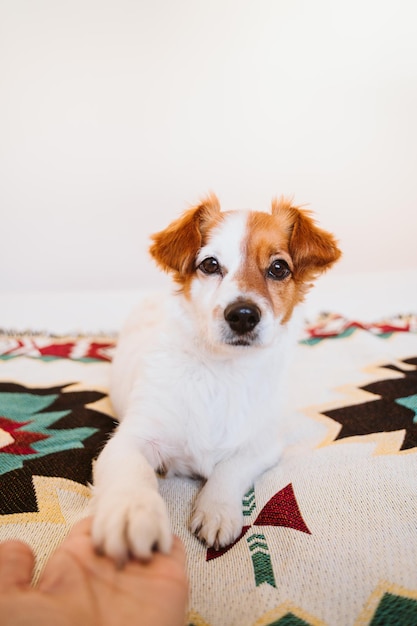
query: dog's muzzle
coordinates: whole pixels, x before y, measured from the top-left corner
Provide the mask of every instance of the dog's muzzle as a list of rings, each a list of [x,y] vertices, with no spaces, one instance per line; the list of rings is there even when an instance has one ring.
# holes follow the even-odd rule
[[[261,313],[259,308],[254,303],[246,301],[238,301],[227,306],[224,312],[224,317],[230,328],[233,332],[240,337],[250,334],[260,321],[261,317]]]

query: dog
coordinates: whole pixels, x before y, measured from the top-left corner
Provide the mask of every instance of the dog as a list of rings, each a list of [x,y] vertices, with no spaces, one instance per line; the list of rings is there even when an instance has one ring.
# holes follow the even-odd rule
[[[171,274],[176,289],[165,297],[149,298],[134,311],[120,335],[112,368],[110,396],[120,423],[96,461],[93,474],[92,507],[94,515],[92,533],[95,548],[122,565],[131,555],[140,559],[150,559],[155,549],[168,553],[171,546],[171,532],[166,506],[159,493],[156,472],[197,477],[203,479],[203,486],[195,501],[190,523],[190,530],[209,547],[219,549],[232,543],[240,535],[242,527],[242,497],[261,474],[278,462],[284,445],[278,430],[287,417],[279,412],[287,358],[297,338],[296,311],[315,278],[337,261],[341,254],[334,236],[317,226],[309,213],[282,199],[273,201],[271,213],[242,210],[222,212],[216,196],[210,195],[198,205],[188,210],[164,230],[152,236],[150,254],[161,269]]]

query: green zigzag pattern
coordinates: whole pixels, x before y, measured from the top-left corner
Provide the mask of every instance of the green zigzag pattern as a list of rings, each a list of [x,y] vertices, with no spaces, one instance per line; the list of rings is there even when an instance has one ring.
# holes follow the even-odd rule
[[[372,620],[369,626],[409,626],[417,624],[417,601],[409,598],[399,596],[389,593],[385,593],[380,602]]]
[[[276,588],[276,584],[270,555],[265,535],[260,533],[254,533],[247,538],[247,542],[250,550],[255,579],[255,583],[257,587],[264,583],[266,583]],[[243,515],[249,517],[256,508],[256,500],[253,486],[245,495],[242,502],[243,506]]]
[[[33,443],[31,447],[36,451],[32,454],[18,455],[10,453],[1,453],[0,475],[23,467],[24,461],[45,456],[60,451],[74,449],[83,447],[83,441],[96,432],[96,428],[85,427],[68,429],[50,429],[49,426],[71,412],[67,411],[56,411],[41,413],[59,397],[55,394],[38,396],[26,393],[14,393],[2,392],[0,396],[0,414],[6,418],[22,423],[30,420],[29,424],[22,426],[21,430],[46,435],[47,438]]]
[[[246,516],[250,516],[255,509],[256,507],[255,495],[254,488],[251,488],[244,497],[242,502],[243,506],[243,515]]]
[[[256,533],[247,538],[247,542],[251,553],[251,558],[253,566],[256,586],[260,586],[261,584],[266,583],[276,588],[276,584],[268,547],[265,536],[260,533]]]
[[[311,626],[307,622],[291,613],[288,613],[272,623],[268,624],[268,626]]]

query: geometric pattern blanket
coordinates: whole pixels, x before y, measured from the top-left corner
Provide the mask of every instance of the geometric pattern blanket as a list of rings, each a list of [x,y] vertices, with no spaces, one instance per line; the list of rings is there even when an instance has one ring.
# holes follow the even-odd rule
[[[412,316],[370,325],[328,314],[306,327],[296,350],[289,383],[287,417],[289,443],[278,465],[266,472],[245,496],[242,503],[244,524],[237,542],[218,552],[206,549],[188,530],[190,511],[200,485],[195,480],[183,478],[159,478],[160,490],[167,504],[174,531],[185,543],[190,584],[188,626],[408,626],[417,624],[417,318]],[[50,555],[76,521],[88,513],[92,464],[116,424],[107,394],[110,364],[115,343],[115,337],[53,337],[38,334],[0,334],[0,540],[17,537],[31,544],[37,559],[34,584]]]

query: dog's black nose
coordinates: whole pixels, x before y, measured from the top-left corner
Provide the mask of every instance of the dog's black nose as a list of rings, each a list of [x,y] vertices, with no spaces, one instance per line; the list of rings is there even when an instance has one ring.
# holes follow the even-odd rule
[[[228,305],[224,312],[224,316],[230,327],[233,331],[239,335],[242,335],[251,331],[259,322],[261,318],[261,314],[259,308],[252,303],[242,301]]]

